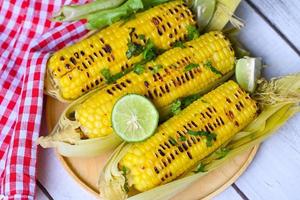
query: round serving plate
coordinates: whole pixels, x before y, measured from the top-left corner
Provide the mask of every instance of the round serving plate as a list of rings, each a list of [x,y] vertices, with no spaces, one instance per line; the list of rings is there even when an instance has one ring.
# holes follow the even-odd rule
[[[201,178],[185,190],[177,194],[173,199],[179,200],[183,199],[187,200],[210,199],[223,191],[238,179],[238,178],[247,168],[253,159],[259,147],[255,146],[254,148],[236,157],[219,168]],[[87,158],[70,158],[62,156],[57,153],[57,156],[62,165],[73,178],[77,182],[89,192],[96,196],[99,196],[99,192],[97,188],[97,185],[99,174],[103,167],[111,152],[107,152],[106,154],[97,157]],[[53,129],[61,114],[67,105],[47,96],[46,109],[46,119],[49,132]]]

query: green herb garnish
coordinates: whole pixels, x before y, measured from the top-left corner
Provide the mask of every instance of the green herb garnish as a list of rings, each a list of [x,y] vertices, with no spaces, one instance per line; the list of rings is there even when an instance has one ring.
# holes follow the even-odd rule
[[[188,130],[188,134],[189,134],[193,136],[205,136],[206,138],[206,143],[207,147],[208,147],[212,146],[212,142],[216,140],[216,136],[218,136],[214,133],[203,131],[194,131]]]
[[[125,181],[124,188],[126,192],[130,192],[129,191],[128,179],[126,175],[127,175],[128,170],[124,165],[122,168],[122,174],[125,178]]]
[[[179,140],[183,142],[187,140],[185,136],[181,136],[180,135]]]
[[[152,59],[156,58],[157,55],[156,48],[153,42],[149,39],[148,39],[144,48],[143,53],[143,59],[147,61],[154,60]]]
[[[221,75],[222,77],[223,74],[213,66],[211,61],[208,61],[203,65],[212,71],[214,73],[218,75]]]
[[[159,72],[159,70],[163,68],[163,66],[159,64],[157,65],[156,65],[152,67],[154,69],[151,70],[153,74],[155,74]]]
[[[138,64],[135,65],[133,70],[136,74],[140,75],[140,74],[144,73],[145,69],[144,65],[138,63]]]
[[[199,67],[199,64],[193,63],[188,64],[187,67],[186,65],[184,70],[185,72],[190,71],[195,68]]]
[[[111,74],[109,69],[105,68],[101,70],[101,73],[102,75],[105,79],[107,84],[110,84],[111,82],[112,75]]]
[[[199,94],[194,94],[196,95],[192,95],[185,97],[184,98],[175,100],[171,105],[171,113],[174,115],[178,114],[179,112],[188,106],[196,100],[202,96]]]
[[[172,137],[169,137],[169,140],[172,145],[177,145],[177,141]]]
[[[128,49],[126,53],[127,58],[129,59],[134,56],[136,56],[142,53],[143,51],[143,47],[141,45],[131,42],[133,41],[128,41],[128,44],[127,42]]]
[[[107,84],[109,84],[113,83],[117,80],[122,77],[126,74],[130,72],[130,69],[127,69],[114,75],[113,76],[108,68],[105,68],[101,70],[101,73],[102,75],[105,79]]]
[[[171,105],[171,111],[173,115],[174,115],[178,114],[181,110],[181,101],[179,100],[175,100]]]
[[[191,95],[183,98],[181,101],[182,106],[180,107],[183,109],[185,108],[195,101],[202,96],[199,94],[194,94],[196,95]]]
[[[177,41],[171,46],[174,47],[186,48],[186,47],[182,41]]]
[[[215,152],[218,157],[217,159],[222,159],[223,158],[228,154],[230,150],[229,149],[225,147],[222,147],[220,148]]]
[[[195,26],[190,25],[188,26],[187,27],[188,34],[187,35],[188,40],[193,40],[199,37],[199,35],[200,35],[198,30]]]
[[[139,36],[138,34],[138,39],[143,40],[145,39],[145,35],[141,34]]]
[[[206,172],[205,167],[206,166],[202,163],[200,163],[197,167],[195,171],[194,172],[194,173],[205,172]]]

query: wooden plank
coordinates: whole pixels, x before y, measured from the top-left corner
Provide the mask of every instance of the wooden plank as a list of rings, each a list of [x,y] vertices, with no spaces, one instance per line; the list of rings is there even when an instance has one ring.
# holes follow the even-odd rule
[[[278,131],[278,133],[263,144],[253,163],[248,169],[240,178],[236,183],[250,199],[260,199],[264,200],[273,199],[277,199],[286,200],[299,198],[299,188],[298,183],[300,179],[300,174],[299,170],[300,164],[300,137],[299,133],[300,126],[298,124],[300,120],[300,115],[296,115],[291,121]]]
[[[300,58],[280,37],[247,3],[244,0],[237,11],[237,16],[241,17],[245,22],[245,27],[241,30],[240,34],[239,39],[250,51],[253,55],[261,57],[268,67],[264,70],[266,77],[271,77],[293,73],[300,72]]]
[[[220,194],[215,197],[214,196],[214,200],[230,200],[228,199],[233,200],[242,200],[242,198],[240,196],[231,185],[229,188],[228,188]]]
[[[43,192],[43,191],[38,187],[37,186],[35,199],[40,200],[49,200],[49,199]]]
[[[299,11],[300,9],[300,5],[299,0],[290,0],[286,1],[282,0],[247,0],[253,3],[258,9],[260,11],[270,20],[273,25],[283,33],[287,38],[288,39],[300,50],[300,39],[299,35],[300,29],[300,15]]]
[[[297,199],[299,194],[298,183],[300,176],[299,168],[300,166],[300,137],[299,133],[300,127],[299,123],[300,115],[297,115],[278,131],[278,133],[264,143],[249,169],[239,178],[236,184],[243,192],[250,199]],[[291,73],[300,72],[300,60],[298,56],[278,35],[266,22],[251,9],[247,3],[243,2],[238,11],[238,15],[244,19],[246,23],[246,27],[241,31],[240,40],[256,55],[262,56],[269,66],[264,73],[269,77],[288,74]]]
[[[45,149],[39,148],[38,170],[38,178],[41,183],[47,190],[51,196],[55,199],[64,200],[77,199],[81,199],[96,200],[96,198],[86,191],[76,183],[74,179],[64,170],[62,166],[59,162],[55,153],[53,149]]]

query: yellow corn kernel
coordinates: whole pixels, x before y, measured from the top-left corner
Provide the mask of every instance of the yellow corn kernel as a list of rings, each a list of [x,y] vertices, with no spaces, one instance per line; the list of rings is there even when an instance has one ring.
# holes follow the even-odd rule
[[[75,99],[96,87],[102,87],[107,83],[101,73],[101,69],[108,68],[113,75],[132,67],[136,63],[142,60],[142,55],[136,56],[128,59],[126,53],[128,49],[128,42],[130,39],[137,44],[145,44],[148,38],[154,43],[156,47],[165,50],[170,49],[173,43],[179,40],[184,40],[187,34],[187,26],[195,24],[192,13],[182,1],[173,1],[155,7],[144,12],[137,14],[135,18],[127,22],[118,22],[79,42],[75,44],[60,50],[53,54],[50,58],[47,65],[49,74],[59,91],[62,98],[69,100]],[[139,38],[142,34],[144,38]]]
[[[221,32],[212,32],[204,35],[195,40],[185,43],[186,48],[175,48],[168,51],[161,55],[154,61],[147,63],[145,67],[145,72],[141,74],[136,74],[135,72],[131,72],[121,78],[114,84],[109,85],[96,93],[76,108],[76,120],[80,123],[84,130],[84,134],[90,138],[94,138],[111,134],[112,132],[110,116],[115,102],[121,97],[127,94],[134,93],[146,96],[154,103],[161,115],[163,115],[164,108],[172,103],[176,99],[194,94],[204,90],[234,68],[234,53],[228,41]],[[98,119],[102,119],[106,132],[104,132],[102,128],[96,127],[91,123],[87,123],[86,117],[93,116]],[[226,54],[221,60],[215,60],[214,57],[220,54]],[[199,66],[187,71],[187,66],[193,64]],[[211,49],[211,43],[217,44]],[[213,72],[212,67],[220,73]],[[201,52],[206,55],[200,57]]]
[[[200,99],[194,102],[180,113],[161,125],[153,136],[143,142],[137,143],[131,146],[127,153],[120,162],[120,166],[128,169],[130,179],[133,180],[133,186],[140,191],[145,191],[157,186],[171,181],[193,167],[202,159],[214,151],[227,141],[255,118],[257,110],[256,102],[233,81],[229,81],[221,86],[205,95]],[[209,138],[204,135],[191,135],[188,131],[201,131],[207,134],[215,134],[216,138],[211,140],[209,145]],[[150,146],[151,150],[144,151],[145,146]],[[144,152],[143,157],[135,152]]]

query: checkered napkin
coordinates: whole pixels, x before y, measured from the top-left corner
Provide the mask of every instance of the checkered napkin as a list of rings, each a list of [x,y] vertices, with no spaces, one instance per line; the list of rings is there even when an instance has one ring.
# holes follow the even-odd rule
[[[0,198],[9,199],[34,199],[36,176],[37,146],[35,142],[39,135],[41,120],[43,101],[43,80],[45,72],[46,63],[50,53],[74,42],[86,33],[83,22],[67,23],[53,23],[49,19],[62,5],[78,3],[84,3],[85,0],[74,1],[70,0],[0,0],[0,110]]]

